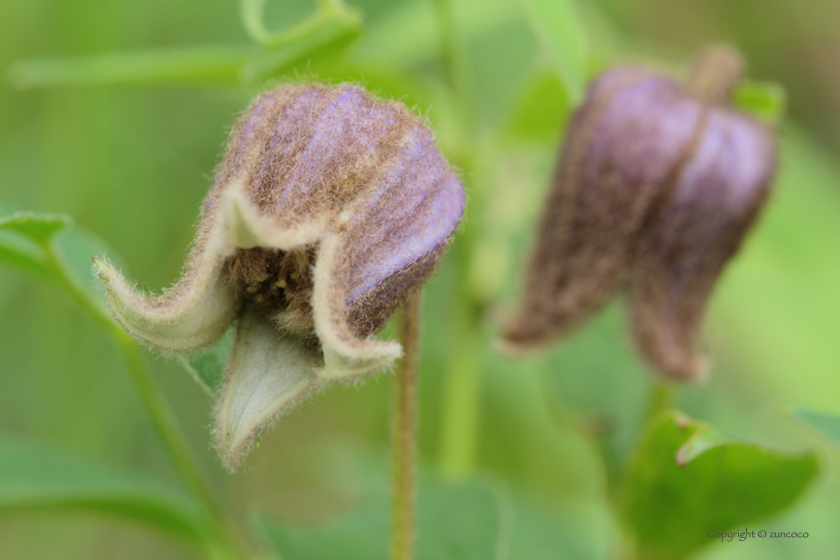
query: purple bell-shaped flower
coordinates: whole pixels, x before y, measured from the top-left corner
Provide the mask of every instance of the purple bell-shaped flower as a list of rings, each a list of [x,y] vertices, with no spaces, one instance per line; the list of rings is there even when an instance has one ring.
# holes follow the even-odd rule
[[[299,85],[281,87],[257,97],[234,129],[214,185],[203,204],[198,232],[182,278],[160,297],[148,297],[135,291],[109,263],[97,259],[96,270],[107,291],[109,305],[117,322],[134,337],[167,353],[190,353],[212,344],[236,321],[237,334],[216,411],[216,444],[227,468],[238,469],[259,435],[281,414],[325,382],[347,380],[388,367],[402,354],[399,343],[374,338],[394,310],[431,274],[452,237],[464,209],[464,192],[460,181],[441,154],[431,130],[400,103],[376,99],[358,86]]]

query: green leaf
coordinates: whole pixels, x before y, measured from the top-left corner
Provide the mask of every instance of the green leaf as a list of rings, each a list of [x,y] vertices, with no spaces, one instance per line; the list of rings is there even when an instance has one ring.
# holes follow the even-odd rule
[[[92,258],[105,256],[118,267],[127,270],[120,256],[103,240],[87,230],[74,225],[68,216],[27,212],[18,212],[0,219],[0,263],[8,265],[53,281],[68,292],[79,303],[106,320],[110,316],[99,288],[99,283],[93,273]],[[179,356],[178,360],[208,394],[215,395],[221,383],[233,341],[232,330],[210,352],[198,354],[188,357]]]
[[[48,275],[48,267],[43,249],[23,235],[12,231],[0,230],[0,263],[32,274],[43,275]]]
[[[546,50],[566,88],[570,99],[575,105],[582,99],[586,75],[587,49],[583,28],[572,2],[568,0],[522,0],[531,26],[542,47]]]
[[[94,275],[92,263],[92,258],[105,256],[113,264],[127,274],[128,269],[120,255],[104,240],[81,226],[73,226],[59,232],[52,241],[51,249],[55,258],[55,264],[62,272],[67,281],[72,284],[79,293],[84,295],[91,305],[97,306],[103,314],[110,317],[110,313],[106,308],[99,281]]]
[[[667,412],[652,421],[646,430],[639,448],[626,473],[622,509],[623,522],[632,530],[642,557],[664,560],[681,559],[711,541],[707,533],[722,532],[777,513],[794,503],[804,492],[819,471],[815,453],[788,454],[762,448],[758,446],[724,440],[706,426],[674,412]]]
[[[206,525],[198,506],[185,496],[158,483],[136,475],[124,473],[96,465],[91,465],[46,447],[30,442],[0,436],[0,513],[51,510],[79,510],[119,517],[177,537],[196,544],[206,540]]]
[[[17,268],[23,271],[44,276],[49,276],[51,266],[49,261],[48,242],[53,235],[73,222],[69,217],[60,215],[25,212],[16,212],[3,216],[0,220],[0,263]]]
[[[63,215],[28,212],[17,212],[0,219],[0,230],[11,231],[22,235],[43,246],[47,244],[55,233],[73,223],[70,217]]]
[[[196,353],[188,356],[178,355],[176,359],[209,396],[216,396],[223,380],[235,336],[236,329],[229,329],[219,342],[215,344],[209,352]]]
[[[361,64],[382,69],[390,67],[407,68],[415,67],[424,61],[438,58],[440,54],[439,30],[433,2],[422,0],[408,2],[392,3],[387,11],[380,14],[367,25],[365,38],[353,54],[353,59]],[[489,36],[518,17],[516,3],[505,0],[464,0],[452,3],[453,17],[457,23],[459,44],[467,45]]]
[[[17,212],[0,219],[0,264],[5,264],[50,280],[63,289],[80,305],[95,313],[99,319],[110,323],[109,315],[92,272],[92,257],[107,255],[112,262],[120,263],[121,259],[106,242],[83,228],[74,226],[71,217],[64,215],[28,212]]]
[[[502,518],[499,501],[493,489],[483,482],[473,481],[457,484],[447,484],[424,481],[421,485],[418,501],[417,524],[417,560],[486,560],[498,557],[500,528]],[[335,558],[346,560],[367,560],[387,557],[389,538],[389,502],[386,496],[381,496],[363,508],[337,521],[316,529],[287,529],[273,523],[257,520],[258,526],[272,548],[284,558],[299,560],[327,560]]]
[[[0,201],[0,219],[6,218],[8,216],[14,213],[15,209],[9,204],[1,200]]]
[[[823,413],[804,408],[796,407],[789,413],[795,418],[803,423],[836,445],[840,445],[840,416],[831,414]]]
[[[538,142],[555,142],[560,135],[570,109],[567,94],[555,72],[549,72],[541,68],[532,75],[518,95],[504,129],[505,136],[514,140]]]
[[[564,510],[535,499],[525,493],[511,491],[497,483],[491,484],[481,479],[472,479],[457,483],[446,483],[436,479],[421,476],[418,502],[416,551],[418,560],[554,560],[558,558],[573,558],[577,560],[594,560],[607,557],[606,545],[600,537],[607,529],[605,522],[593,524],[593,512],[580,508]],[[377,497],[361,508],[318,528],[288,528],[263,519],[256,519],[257,530],[264,535],[269,546],[285,560],[331,560],[338,557],[344,560],[387,558],[390,539],[389,501],[384,488],[378,486],[388,473],[376,463],[367,467],[376,475],[375,485],[379,490]]]
[[[777,124],[783,120],[785,114],[787,99],[786,90],[780,84],[773,82],[765,82],[743,81],[735,93],[734,100],[736,106],[772,124]]]

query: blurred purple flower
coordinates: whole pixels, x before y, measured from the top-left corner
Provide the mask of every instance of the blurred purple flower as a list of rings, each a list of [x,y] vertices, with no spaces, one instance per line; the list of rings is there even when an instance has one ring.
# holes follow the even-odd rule
[[[728,260],[734,255],[765,202],[776,165],[774,134],[764,125],[732,108],[729,100],[743,73],[739,54],[726,47],[712,47],[699,57],[684,84],[640,66],[619,67],[603,74],[591,85],[584,103],[573,116],[554,176],[525,281],[520,308],[505,330],[504,346],[513,351],[541,345],[576,328],[623,287],[627,289],[633,338],[641,354],[655,370],[666,377],[685,380],[702,377],[705,369],[697,339],[705,305],[715,282]]]

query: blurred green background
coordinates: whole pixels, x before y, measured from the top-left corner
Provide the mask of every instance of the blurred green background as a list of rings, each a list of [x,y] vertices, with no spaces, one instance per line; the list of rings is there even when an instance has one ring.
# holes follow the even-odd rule
[[[619,301],[544,359],[515,363],[497,357],[492,348],[492,319],[498,304],[512,299],[569,103],[515,0],[453,0],[455,35],[464,53],[461,70],[468,103],[457,104],[441,93],[445,83],[432,1],[361,0],[351,3],[364,13],[365,35],[341,59],[286,68],[278,79],[359,80],[381,95],[401,98],[428,116],[448,157],[462,169],[473,202],[462,235],[470,237],[470,251],[455,248],[426,290],[421,385],[421,461],[431,473],[440,463],[445,378],[457,353],[454,312],[467,296],[484,321],[469,365],[479,372],[480,406],[475,472],[504,485],[512,495],[552,512],[550,525],[522,521],[511,538],[522,541],[523,558],[609,558],[618,529],[606,506],[607,477],[589,431],[607,424],[606,455],[620,461],[636,437],[651,378],[629,350]],[[784,415],[783,406],[794,403],[840,413],[840,65],[840,4],[827,0],[719,0],[687,3],[662,0],[601,0],[579,3],[591,54],[591,72],[625,59],[642,59],[675,68],[706,42],[725,39],[743,50],[752,78],[779,81],[789,92],[789,111],[780,131],[782,167],[770,206],[737,260],[728,268],[712,302],[705,334],[713,365],[710,382],[679,391],[679,408],[732,436],[791,452],[818,445],[826,464],[818,481],[796,507],[753,528],[809,531],[809,539],[712,543],[697,556],[710,559],[840,558],[840,453]],[[232,123],[261,85],[220,84],[17,89],[0,80],[0,199],[16,208],[65,213],[109,242],[128,264],[128,274],[146,289],[161,290],[177,277],[193,233],[192,227]],[[176,480],[135,395],[119,355],[98,328],[58,292],[26,276],[0,268],[0,433],[51,444],[85,458]],[[362,500],[371,478],[383,477],[391,377],[383,374],[359,387],[334,387],[304,404],[266,436],[243,474],[226,475],[210,447],[208,398],[176,362],[150,356],[154,371],[235,516],[257,509],[292,526],[312,524],[352,510]],[[0,5],[0,70],[22,59],[201,45],[249,45],[235,2],[139,0],[4,0]],[[193,558],[191,551],[116,521],[90,515],[0,514],[0,558]],[[268,0],[269,25],[281,27],[315,9],[304,0]]]

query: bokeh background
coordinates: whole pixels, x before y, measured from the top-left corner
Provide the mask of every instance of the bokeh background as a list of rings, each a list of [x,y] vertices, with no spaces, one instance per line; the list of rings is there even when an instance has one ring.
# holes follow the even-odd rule
[[[431,0],[359,0],[351,3],[364,12],[366,34],[339,64],[300,65],[279,77],[361,81],[382,95],[401,98],[429,117],[448,156],[462,169],[473,200],[463,235],[471,238],[470,252],[454,249],[426,291],[421,392],[421,454],[424,470],[440,468],[446,377],[454,367],[475,368],[480,394],[475,459],[467,466],[550,509],[556,523],[514,535],[534,544],[527,558],[608,558],[614,551],[615,524],[606,505],[606,473],[589,433],[608,426],[607,454],[620,459],[633,443],[651,379],[629,348],[619,301],[544,358],[516,364],[497,357],[492,348],[492,320],[499,304],[511,300],[569,106],[563,89],[552,73],[516,1],[454,0],[456,37],[466,53],[463,70],[472,101],[468,109],[447,104],[436,89],[444,80]],[[713,544],[696,556],[705,559],[840,558],[840,453],[786,416],[784,406],[798,404],[840,413],[840,65],[840,3],[830,0],[713,0],[700,2],[592,0],[579,4],[592,54],[592,72],[623,59],[642,59],[677,69],[703,44],[725,39],[743,50],[753,79],[780,81],[789,94],[788,114],[780,129],[782,167],[770,208],[715,292],[705,330],[713,367],[710,381],[678,392],[679,408],[733,436],[791,452],[818,445],[826,464],[818,481],[795,507],[755,528],[809,531],[809,539]],[[193,225],[231,124],[260,86],[218,85],[19,89],[0,79],[0,200],[20,209],[66,213],[114,246],[142,287],[159,291],[177,277],[193,233]],[[173,483],[177,482],[142,410],[119,355],[97,326],[48,285],[0,268],[0,433],[47,443],[88,459],[149,473]],[[358,387],[336,387],[308,401],[266,436],[243,474],[226,475],[209,446],[210,400],[177,363],[149,355],[152,367],[218,488],[238,517],[256,508],[291,526],[316,523],[351,510],[362,501],[368,480],[384,474],[390,378],[384,374]],[[249,45],[234,1],[165,0],[5,0],[0,3],[0,70],[22,59],[196,45]],[[115,520],[80,514],[0,514],[0,558],[193,558],[191,551]],[[481,320],[472,355],[459,354],[459,308],[467,299]],[[306,0],[270,0],[267,15],[272,25],[280,27],[314,9]]]

